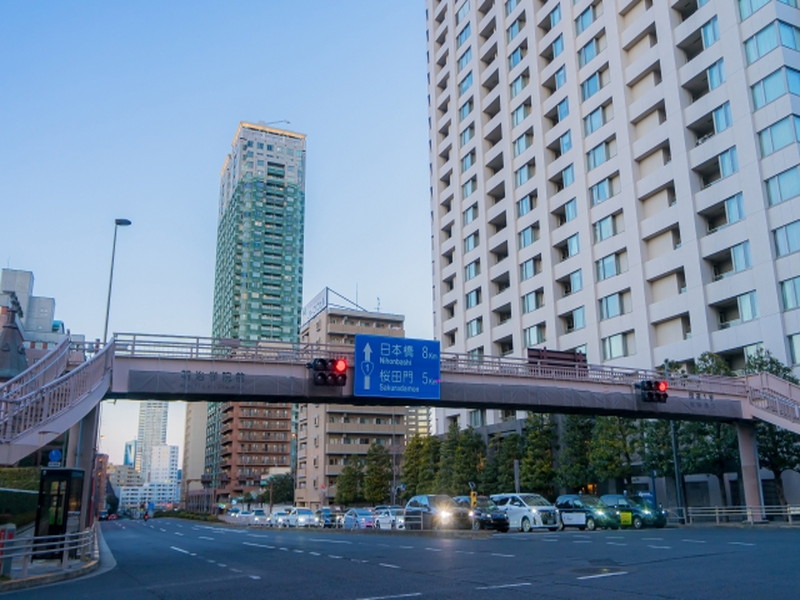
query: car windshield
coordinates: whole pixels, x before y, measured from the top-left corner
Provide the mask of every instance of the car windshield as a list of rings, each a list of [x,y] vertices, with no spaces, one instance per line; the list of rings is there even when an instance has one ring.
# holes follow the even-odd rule
[[[456,508],[459,506],[457,504],[451,497],[442,495],[429,496],[430,504],[438,508]]]
[[[297,512],[297,514],[302,515],[309,515],[313,514],[311,510],[309,509],[298,509]]]
[[[588,495],[584,495],[580,497],[580,498],[585,506],[598,507],[603,508],[608,506],[597,497]]]
[[[552,506],[545,498],[538,494],[521,494],[520,497],[527,506]]]
[[[631,503],[641,508],[653,510],[656,508],[653,503],[647,499],[640,497],[634,496],[627,498]]]
[[[498,507],[490,498],[486,497],[477,497],[476,507],[486,510],[496,510]]]
[[[372,512],[370,510],[366,509],[357,509],[355,510],[354,511],[355,515],[359,516],[360,517],[372,516]]]

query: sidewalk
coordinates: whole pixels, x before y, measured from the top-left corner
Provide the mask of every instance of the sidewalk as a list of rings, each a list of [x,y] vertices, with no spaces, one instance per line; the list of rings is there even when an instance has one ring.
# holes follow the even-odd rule
[[[28,565],[27,574],[23,577],[23,567],[21,558],[15,558],[12,563],[10,574],[0,579],[0,595],[11,591],[50,584],[68,580],[87,575],[96,571],[102,564],[103,570],[108,570],[114,567],[116,563],[102,535],[102,531],[98,528],[98,548],[90,559],[69,558],[63,565],[60,559],[35,559]]]

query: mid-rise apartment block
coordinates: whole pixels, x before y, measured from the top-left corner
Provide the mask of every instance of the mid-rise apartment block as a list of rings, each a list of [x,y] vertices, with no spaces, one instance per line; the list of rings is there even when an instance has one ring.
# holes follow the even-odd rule
[[[348,461],[364,459],[373,444],[382,444],[390,455],[398,484],[401,463],[405,445],[407,412],[417,413],[420,409],[388,406],[363,406],[320,403],[300,405],[297,433],[298,446],[295,485],[295,504],[316,508],[333,504],[336,494],[336,479]],[[321,358],[332,358],[336,348],[355,346],[355,336],[359,334],[404,338],[404,317],[400,315],[368,311],[327,288],[308,304],[304,313],[305,321],[301,330],[301,341],[304,346],[319,346]]]
[[[221,173],[217,241],[216,269],[212,331],[215,337],[235,340],[244,345],[266,340],[297,341],[299,337],[302,297],[305,190],[305,135],[261,124],[242,122],[238,127]],[[220,490],[218,499],[224,501],[259,489],[261,479],[277,468],[284,470],[292,464],[292,405],[239,402],[207,404],[206,442],[203,474],[187,473],[187,479],[211,478],[211,487]]]
[[[706,350],[719,354],[735,369],[743,367],[747,355],[761,347],[798,371],[800,348],[800,10],[795,0],[427,0],[431,185],[432,191],[435,333],[445,351],[525,358],[528,347],[585,352],[588,362],[647,368],[670,362],[690,363]],[[446,427],[443,411],[439,411],[437,431]]]

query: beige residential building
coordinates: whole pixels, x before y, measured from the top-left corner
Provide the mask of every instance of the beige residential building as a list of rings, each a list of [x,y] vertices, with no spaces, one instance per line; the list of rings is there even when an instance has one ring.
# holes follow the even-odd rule
[[[427,0],[431,184],[432,193],[435,332],[443,351],[524,357],[529,347],[582,351],[591,363],[647,368],[671,361],[688,364],[706,350],[722,355],[734,369],[743,367],[747,355],[761,346],[800,373],[800,11],[795,0]],[[435,432],[445,431],[447,418],[488,426],[514,415],[455,412],[436,411]]]
[[[384,445],[392,458],[397,484],[401,483],[399,477],[406,436],[407,412],[413,412],[415,427],[424,427],[418,421],[426,422],[427,409],[407,409],[403,407],[320,404],[304,404],[300,406],[297,434],[297,459],[295,504],[315,508],[333,504],[336,493],[336,479],[347,461],[365,458],[371,445],[376,443]],[[404,338],[404,316],[368,311],[326,288],[304,309],[301,344],[326,344],[354,346],[356,334]],[[322,350],[321,357],[330,358]]]

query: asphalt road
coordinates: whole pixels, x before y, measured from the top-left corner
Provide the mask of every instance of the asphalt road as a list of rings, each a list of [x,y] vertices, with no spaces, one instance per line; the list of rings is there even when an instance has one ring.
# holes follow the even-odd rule
[[[574,531],[495,534],[477,539],[427,536],[421,534],[241,528],[158,518],[147,523],[127,520],[103,523],[104,538],[113,555],[95,575],[46,587],[9,593],[15,600],[110,600],[194,600],[241,599],[298,600],[323,598],[329,600],[456,599],[460,600],[612,598],[618,600],[657,598],[662,599],[792,599],[800,597],[797,580],[800,563],[800,530],[774,526],[578,532]]]

